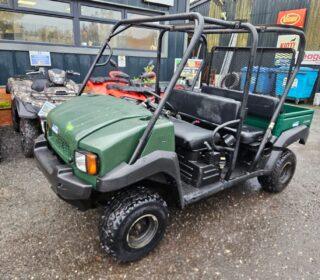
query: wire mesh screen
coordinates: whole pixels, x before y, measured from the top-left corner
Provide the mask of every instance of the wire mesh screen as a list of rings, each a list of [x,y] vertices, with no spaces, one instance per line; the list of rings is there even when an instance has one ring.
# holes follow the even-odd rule
[[[250,81],[249,92],[258,94],[262,94],[274,96],[279,96],[283,94],[286,83],[292,71],[295,60],[295,53],[293,49],[265,48],[258,48]],[[251,48],[227,47],[213,47],[211,53],[206,83],[213,86],[238,90],[243,90],[245,84],[247,71]]]

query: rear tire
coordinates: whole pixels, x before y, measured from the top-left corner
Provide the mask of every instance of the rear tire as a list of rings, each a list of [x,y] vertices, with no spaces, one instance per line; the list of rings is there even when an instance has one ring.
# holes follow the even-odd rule
[[[37,137],[41,134],[40,132],[40,128],[39,123],[37,119],[20,119],[21,142],[21,143],[23,155],[28,158],[33,157],[34,142]]]
[[[163,237],[168,223],[168,215],[167,204],[158,194],[143,187],[139,187],[136,189],[117,193],[109,202],[105,209],[104,213],[101,219],[100,240],[102,248],[117,261],[122,262],[136,261],[142,258],[155,248]]]
[[[296,166],[296,156],[291,150],[287,149],[283,151],[283,152],[277,162],[271,174],[266,176],[258,176],[258,180],[261,185],[263,190],[269,192],[274,193],[278,193],[284,190],[290,182],[294,174]]]

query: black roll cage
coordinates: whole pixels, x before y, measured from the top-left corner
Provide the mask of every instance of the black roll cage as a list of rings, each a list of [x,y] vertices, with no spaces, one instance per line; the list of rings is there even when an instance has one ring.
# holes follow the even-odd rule
[[[186,13],[156,16],[151,18],[144,18],[126,19],[118,21],[113,27],[102,46],[88,72],[79,91],[78,95],[81,95],[96,66],[102,66],[108,64],[111,58],[112,52],[104,63],[98,63],[112,38],[131,27],[142,27],[160,30],[158,42],[156,71],[157,75],[156,82],[156,93],[160,95],[159,79],[161,59],[162,43],[163,37],[166,32],[180,32],[187,33],[192,35],[191,39],[179,65],[173,75],[161,99],[141,137],[130,159],[129,164],[133,164],[140,156],[149,138],[153,128],[163,109],[185,65],[197,43],[201,40],[206,43],[206,35],[211,34],[247,33],[251,35],[251,40],[250,55],[247,67],[246,78],[243,91],[243,98],[240,109],[239,119],[232,121],[232,124],[238,124],[236,132],[236,142],[234,148],[231,149],[232,153],[232,161],[224,179],[229,181],[235,167],[239,149],[241,132],[245,117],[249,92],[249,88],[253,66],[257,52],[258,42],[258,33],[271,32],[281,34],[294,34],[300,37],[296,66],[287,81],[286,87],[266,130],[250,168],[254,172],[256,164],[259,160],[267,142],[270,140],[275,123],[298,71],[304,56],[305,42],[305,36],[302,29],[290,26],[284,25],[255,26],[248,22],[236,21],[228,21],[212,18],[202,16],[201,14],[192,12],[193,13]],[[223,124],[215,129],[214,133],[225,126]],[[179,24],[172,24],[173,21],[179,21]],[[188,21],[188,23],[181,23],[181,21]],[[164,22],[163,25],[156,22]],[[194,81],[192,87],[196,84]]]

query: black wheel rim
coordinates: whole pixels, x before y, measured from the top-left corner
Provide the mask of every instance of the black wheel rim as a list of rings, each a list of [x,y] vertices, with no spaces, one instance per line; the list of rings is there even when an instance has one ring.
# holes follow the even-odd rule
[[[152,241],[156,234],[159,226],[158,220],[156,216],[152,214],[147,214],[140,217],[133,222],[128,232],[127,237],[127,243],[129,247],[136,249],[142,248],[146,246]]]
[[[290,179],[292,175],[293,167],[293,165],[289,162],[287,162],[282,168],[280,175],[280,182],[283,184],[287,183]]]

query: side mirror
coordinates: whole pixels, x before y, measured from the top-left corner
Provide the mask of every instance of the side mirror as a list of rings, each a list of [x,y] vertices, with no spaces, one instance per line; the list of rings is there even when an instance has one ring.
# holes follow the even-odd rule
[[[112,59],[110,59],[110,65],[115,68],[118,66],[116,62]]]

